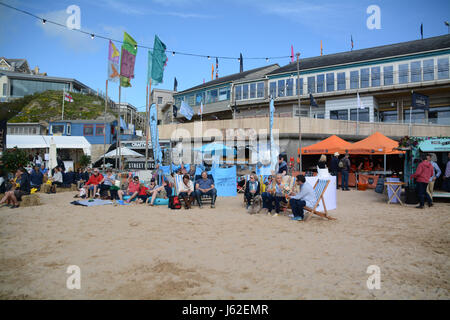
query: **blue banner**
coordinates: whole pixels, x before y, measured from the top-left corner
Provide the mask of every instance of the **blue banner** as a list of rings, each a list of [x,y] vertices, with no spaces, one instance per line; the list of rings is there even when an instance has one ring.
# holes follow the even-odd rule
[[[152,104],[150,108],[150,129],[152,146],[154,159],[155,163],[160,164],[161,164],[162,160],[162,155],[160,146],[159,141],[159,135],[157,123],[157,109],[156,104]]]
[[[214,178],[214,184],[217,191],[217,196],[221,196],[226,197],[236,196],[237,194],[236,165],[229,168],[215,168],[211,171]]]
[[[429,110],[429,97],[425,95],[413,92],[412,95],[412,102],[411,104],[412,108],[418,109]]]

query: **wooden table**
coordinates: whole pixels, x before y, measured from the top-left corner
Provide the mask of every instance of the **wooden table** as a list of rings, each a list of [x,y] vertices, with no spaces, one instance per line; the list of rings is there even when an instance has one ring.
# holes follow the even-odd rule
[[[402,186],[406,184],[403,182],[384,182],[384,183],[387,187],[389,191],[389,188],[392,192],[392,196],[388,199],[388,204],[390,203],[394,203],[391,201],[395,198],[394,197],[398,200],[401,205],[403,205],[403,204],[400,198],[402,187]],[[396,186],[398,186],[398,188],[393,188]]]

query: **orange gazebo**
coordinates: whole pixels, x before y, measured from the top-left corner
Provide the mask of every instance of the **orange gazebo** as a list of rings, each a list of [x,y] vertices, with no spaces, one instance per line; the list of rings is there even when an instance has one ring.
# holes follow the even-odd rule
[[[379,132],[375,132],[375,133],[368,137],[362,140],[352,144],[348,148],[348,154],[373,155],[387,155],[400,154],[405,152],[396,149],[400,144],[396,141],[391,139],[385,136]]]
[[[342,139],[335,135],[333,135],[315,144],[302,148],[302,154],[305,155],[329,154],[335,154],[333,153],[338,152],[341,154],[345,153],[349,149],[352,144]]]

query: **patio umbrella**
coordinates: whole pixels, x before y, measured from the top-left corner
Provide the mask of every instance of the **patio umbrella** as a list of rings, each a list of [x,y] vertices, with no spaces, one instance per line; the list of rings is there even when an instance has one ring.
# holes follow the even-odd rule
[[[209,143],[211,144],[206,144],[204,145],[200,148],[194,148],[193,150],[202,152],[202,153],[226,151],[234,151],[234,149],[226,146],[220,143]]]
[[[53,136],[50,141],[49,156],[49,163],[48,167],[49,171],[49,176],[53,175],[51,173],[52,169],[56,167],[57,165],[57,154],[56,145],[54,141],[54,140]]]
[[[134,158],[139,157],[143,157],[143,155],[130,149],[125,147],[121,147],[120,150],[120,152],[121,156],[126,157]],[[115,149],[109,152],[104,155],[107,158],[115,158],[116,156],[116,151]]]

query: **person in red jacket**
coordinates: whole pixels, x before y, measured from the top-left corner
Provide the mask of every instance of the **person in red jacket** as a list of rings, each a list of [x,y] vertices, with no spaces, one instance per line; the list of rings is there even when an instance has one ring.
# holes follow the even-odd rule
[[[94,169],[92,174],[89,179],[84,186],[85,190],[86,188],[86,192],[88,195],[88,190],[93,190],[93,192],[92,197],[96,196],[100,196],[99,191],[97,191],[97,188],[99,188],[99,184],[102,182],[103,178],[104,178],[102,174],[100,174],[98,169]]]
[[[434,172],[434,169],[431,163],[427,160],[426,156],[422,158],[422,162],[418,166],[415,173],[410,177],[416,179],[416,191],[418,195],[420,203],[416,208],[422,209],[424,208],[425,196],[429,207],[433,206],[432,200],[428,193],[426,192],[428,184]]]

